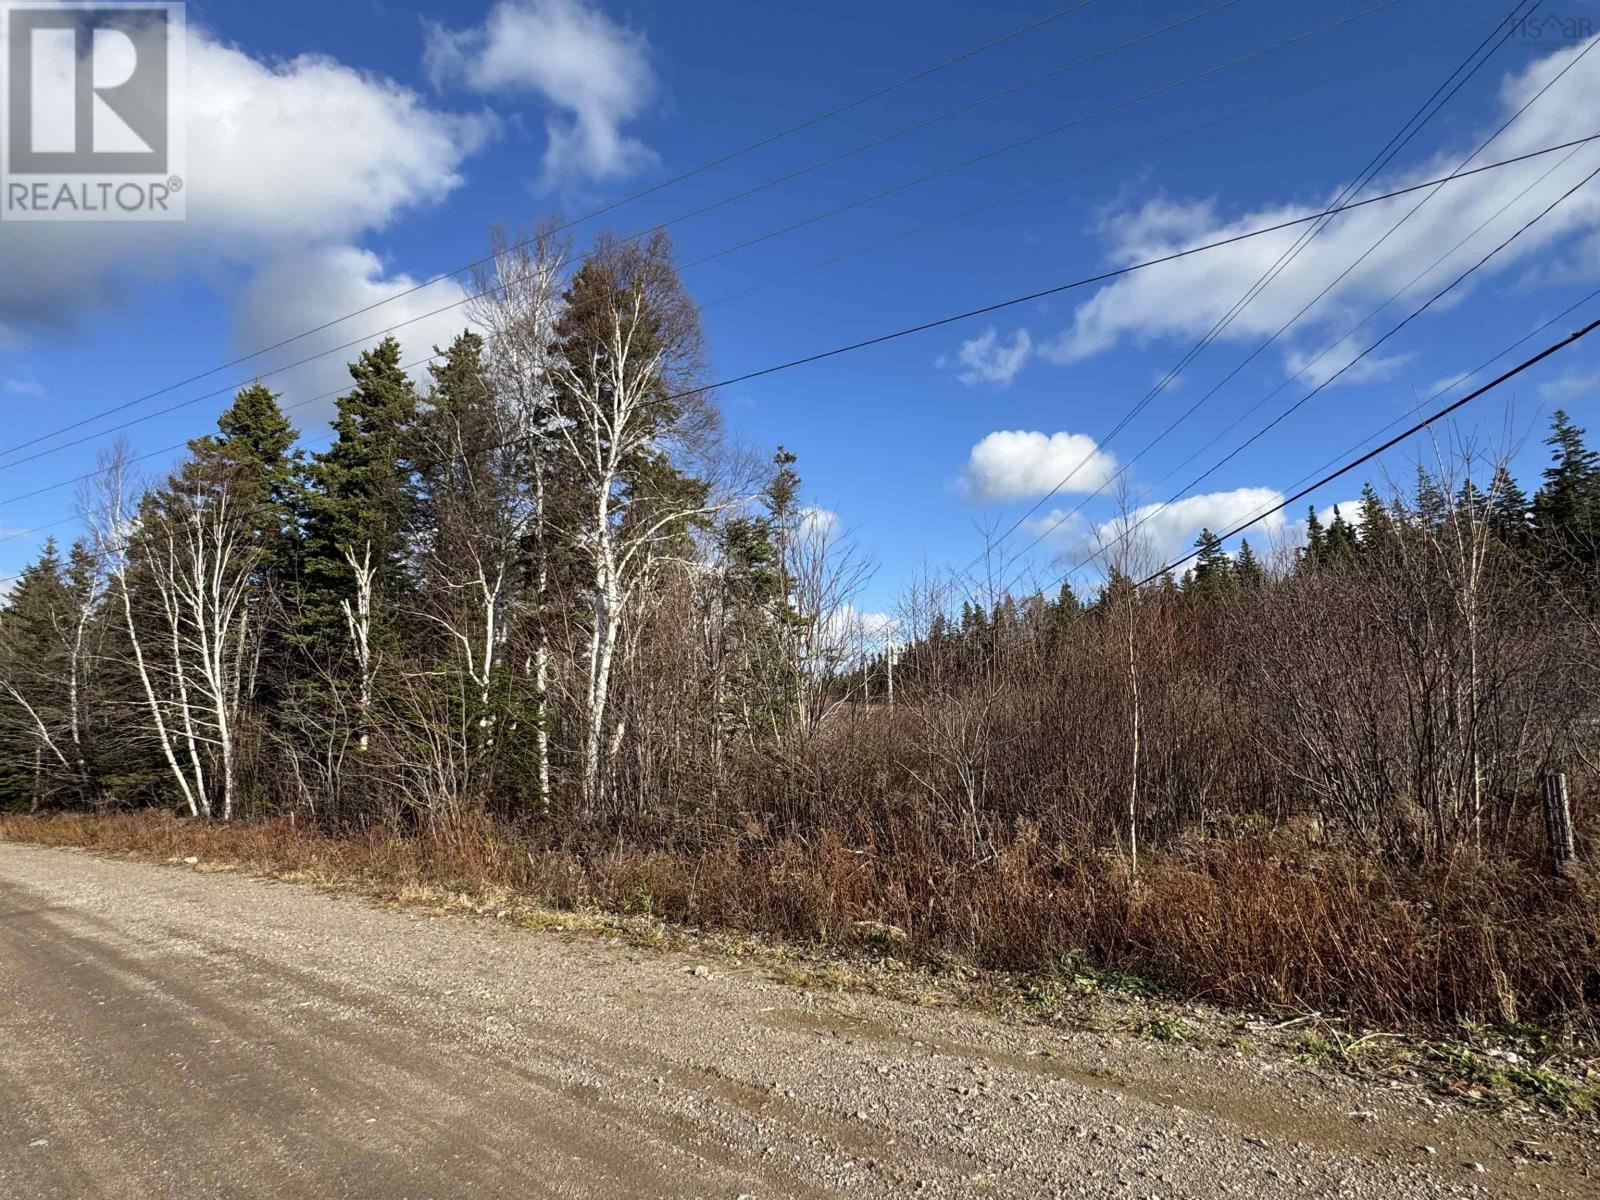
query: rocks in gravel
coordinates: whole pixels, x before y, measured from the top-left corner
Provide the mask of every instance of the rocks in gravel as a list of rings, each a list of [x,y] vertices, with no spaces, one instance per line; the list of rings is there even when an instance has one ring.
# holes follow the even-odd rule
[[[710,978],[712,974],[709,968],[702,964],[698,964],[688,969],[687,973],[695,978],[706,979]]]

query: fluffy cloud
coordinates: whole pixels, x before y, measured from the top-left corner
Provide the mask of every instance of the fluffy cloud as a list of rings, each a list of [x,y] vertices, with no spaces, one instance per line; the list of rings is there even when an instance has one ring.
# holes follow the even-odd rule
[[[362,231],[387,225],[403,209],[438,201],[461,184],[460,163],[495,131],[494,119],[483,115],[459,116],[432,110],[411,90],[320,56],[302,56],[272,67],[197,33],[191,35],[188,64],[190,185],[189,224],[252,238],[347,239]]]
[[[1330,332],[1342,332],[1403,287],[1412,304],[1442,285],[1587,174],[1600,160],[1600,148],[1590,145],[1537,184],[1561,156],[1547,156],[1448,185],[1313,309],[1293,336],[1318,346]],[[1078,361],[1130,341],[1199,337],[1212,327],[1300,235],[1303,225],[1121,277],[1078,306],[1067,329],[1040,347],[1042,357],[1061,363]],[[1419,193],[1353,211],[1334,220],[1229,326],[1225,338],[1256,340],[1276,331],[1419,202]],[[1215,201],[1158,200],[1108,218],[1102,226],[1114,263],[1128,264],[1304,215],[1323,207],[1331,194],[1314,204],[1268,205],[1224,219]],[[1471,165],[1497,161],[1572,139],[1571,113],[1593,111],[1600,105],[1600,53],[1576,64]],[[1502,81],[1498,114],[1482,129],[1404,175],[1384,177],[1367,189],[1369,194],[1448,173],[1494,129],[1574,60],[1584,47],[1571,46],[1548,55]],[[1486,271],[1503,271],[1555,244],[1570,245],[1600,229],[1600,193],[1588,189],[1575,195],[1495,260]],[[1451,249],[1529,184],[1532,190],[1457,252]],[[1310,357],[1286,344],[1291,371]],[[1591,277],[1600,267],[1593,255],[1583,263]]]
[[[327,356],[268,376],[267,384],[285,395],[286,404],[303,404],[289,414],[299,427],[305,430],[332,415],[334,404],[332,393],[345,391],[351,383],[346,364],[380,338],[371,331],[398,326],[393,335],[400,341],[413,378],[421,382],[429,375],[424,360],[436,346],[443,348],[467,326],[463,307],[452,307],[469,293],[455,278],[438,279],[412,293],[419,281],[403,273],[387,275],[382,261],[372,252],[352,246],[334,245],[283,256],[258,271],[241,294],[235,306],[235,340],[240,354],[274,344],[347,314],[381,303],[382,307],[298,340],[250,363],[251,369],[266,372],[329,350]]]
[[[1168,505],[1156,503],[1139,507],[1126,514],[1092,525],[1078,517],[1064,520],[1059,512],[1029,524],[1072,567],[1091,566],[1102,571],[1114,563],[1133,574],[1153,570],[1190,549],[1202,528],[1221,533],[1283,501],[1283,493],[1266,487],[1247,487],[1228,491],[1202,494],[1185,498]],[[1275,513],[1259,522],[1260,538],[1270,541],[1282,537],[1285,525],[1282,513]]]
[[[1020,430],[991,432],[972,448],[959,485],[967,501],[977,504],[1043,495],[1058,487],[1065,492],[1090,492],[1103,486],[1116,471],[1117,461],[1088,435],[1059,432],[1052,434]]]
[[[653,161],[654,155],[640,141],[623,133],[623,126],[641,114],[656,90],[645,37],[614,22],[603,12],[582,0],[499,0],[481,26],[455,31],[429,23],[424,63],[437,87],[455,83],[482,94],[532,93],[557,109],[546,121],[548,144],[543,165],[546,184],[604,180],[626,175]]]
[[[954,360],[942,358],[935,364],[940,367],[954,367],[958,369],[957,378],[965,385],[989,384],[1004,388],[1009,386],[1033,353],[1032,336],[1026,328],[1017,328],[1008,344],[1001,341],[997,329],[991,325],[977,337],[963,342]]]
[[[804,537],[817,539],[824,542],[832,541],[839,529],[839,519],[837,513],[819,506],[809,506],[800,510],[800,532]]]
[[[430,108],[416,92],[324,57],[303,56],[277,64],[264,63],[190,25],[188,46],[187,221],[170,223],[6,223],[0,229],[0,341],[18,342],[34,331],[69,328],[94,311],[131,301],[147,283],[193,271],[211,274],[219,284],[233,285],[237,274],[316,248],[347,246],[365,233],[386,227],[408,210],[435,203],[462,184],[461,164],[494,133],[494,121],[486,116],[449,114]]]

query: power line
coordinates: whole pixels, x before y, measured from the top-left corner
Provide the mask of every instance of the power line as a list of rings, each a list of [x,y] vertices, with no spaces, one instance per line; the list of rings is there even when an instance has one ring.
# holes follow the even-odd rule
[[[1127,474],[1134,464],[1181,425],[1301,319],[1330,292],[1383,245],[1440,192],[1435,190],[1427,193],[1334,278],[1326,284],[1292,316],[1210,388],[1128,461],[1122,464],[1112,477],[1078,501],[1072,509],[1057,518],[1040,532],[1019,554],[1024,554],[1042,541],[1054,530],[1080,512],[1094,496],[1101,494],[1112,481]],[[1581,148],[1575,148],[1566,155],[1443,254],[1343,334],[1329,343],[1313,358],[1195,452],[1184,463],[1192,461],[1243,420],[1270,400],[1295,379],[1304,374],[1407,291],[1474,236],[1485,228],[1567,162]],[[1594,48],[1595,42],[1590,42],[1581,53],[1573,58],[1458,164],[1451,176],[1460,172],[1491,145]],[[1049,493],[1037,503],[1013,526],[1013,530],[1070,480],[1084,464],[1080,463]],[[1127,424],[1125,420],[1118,424],[1117,431]],[[1326,224],[1315,227],[1320,231]]]
[[[551,233],[560,233],[780,141],[1006,43],[1089,6],[1095,0],[1081,0],[1019,28],[847,102],[764,137],[556,226]],[[85,420],[93,420],[132,407],[211,376],[420,291],[430,286],[494,262],[494,256],[478,259],[294,335],[146,395],[117,405]],[[21,448],[78,426],[69,426],[12,448]],[[533,238],[522,239],[507,247],[508,252],[530,244]]]
[[[626,242],[640,239],[846,160],[1134,46],[1239,4],[1242,0],[1223,0],[1216,4],[967,103],[893,131],[680,214],[627,237]],[[141,397],[130,400],[13,446],[12,450],[25,448],[139,404],[266,354],[435,284],[498,261],[492,254],[336,318],[321,325]],[[459,306],[464,300],[341,346],[345,348]],[[1406,0],[1387,0],[1374,8],[1334,24],[1343,24],[1397,5]],[[545,232],[563,232],[599,213],[593,213]],[[511,244],[505,253],[530,244],[532,237]],[[303,364],[305,359],[262,374],[273,374]]]
[[[1481,395],[1590,333],[1600,325],[1599,319],[1584,328],[1547,348],[1489,383],[1448,406],[1375,449],[1304,489],[1287,498],[1281,503],[1220,536],[1223,541],[1236,535],[1266,516],[1269,516],[1327,483],[1382,453],[1389,448]],[[1437,293],[1354,361],[1341,368],[1340,372],[1318,387],[1243,445],[1249,444],[1336,378],[1377,345],[1398,331],[1487,262],[1495,255],[1600,173],[1599,166],[1534,217],[1445,288]],[[1138,586],[1142,586],[1195,557],[1198,551],[1194,551],[1141,581]],[[518,437],[494,445],[476,448],[476,453],[487,453],[512,446],[525,439]],[[94,557],[102,560],[110,553],[124,552],[130,544],[125,541],[119,550],[98,552]],[[1147,519],[1148,515],[1118,540],[1123,542]],[[20,578],[20,574],[1,578],[0,585],[8,584]],[[1221,461],[1225,462],[1240,450],[1241,446]],[[678,394],[691,396],[694,392]]]
[[[1186,459],[1175,470],[1180,469],[1203,453],[1250,415],[1257,411],[1292,382],[1309,372],[1331,352],[1348,340],[1392,303],[1429,275],[1447,259],[1479,233],[1486,228],[1568,162],[1582,147],[1570,151],[1466,235],[1414,276],[1366,315],[1330,342],[1291,376],[1284,380]],[[1163,477],[1157,486],[1166,481],[1175,471]]]
[[[1599,132],[1451,175],[1433,178],[1387,192],[1286,220],[1135,263],[1086,276],[1054,286],[779,363],[672,394],[666,401],[682,399],[832,358],[1085,287],[1315,221],[1331,214],[1367,207],[1448,182],[1455,182],[1599,140]],[[0,506],[12,504],[71,482],[77,482],[103,472],[94,472],[30,493],[0,500]],[[437,356],[431,355],[406,365],[407,370]],[[287,411],[310,401],[304,401],[285,407]]]
[[[1413,321],[1521,236],[1600,173],[1598,166],[1446,285],[1346,364],[1312,389],[1184,487],[1172,498],[1155,507],[1117,538],[1113,546],[1123,544],[1158,512],[1163,511],[1326,388]],[[1105,557],[1103,549],[1091,557]]]
[[[1349,462],[1289,496],[1279,503],[1219,536],[1225,541],[1243,532],[1261,520],[1278,512],[1336,479],[1361,466],[1467,404],[1594,332],[1600,325],[1597,319],[1546,348],[1477,389],[1435,412],[1368,452]],[[1145,586],[1198,556],[1197,549],[1167,564],[1163,568],[1140,580],[1136,586]]]
[[[1332,221],[1331,217],[1307,228],[1150,390],[1117,421],[1108,434],[995,540],[1002,544],[1086,467],[1107,443],[1113,440],[1228,328],[1247,307],[1266,290]],[[1514,32],[1524,0],[1518,0],[1511,10],[1440,84],[1391,138],[1338,194],[1335,204],[1361,191],[1470,80]],[[1159,442],[1250,364],[1413,214],[1408,214],[1380,240],[1216,384],[1155,440]],[[1510,120],[1457,168],[1464,167],[1503,131]],[[1154,445],[1153,441],[1116,473],[1118,478]],[[1074,507],[1074,514],[1110,483],[1109,479]],[[1024,554],[1050,533],[1048,527],[1019,553]],[[1538,99],[1537,95],[1522,106],[1512,121]],[[1499,41],[1489,47],[1502,25],[1506,29]],[[1536,0],[1523,19],[1537,9],[1543,0]],[[1428,202],[1429,194],[1411,212]]]
[[[1210,119],[1175,131],[1131,149],[1075,166],[1071,173],[1053,176],[919,225],[905,229],[777,276],[707,301],[702,308],[713,308],[792,280],[810,272],[826,268],[902,240],[918,236],[951,223],[1045,189],[1081,179],[1087,173],[1133,158],[1170,143],[1188,141],[1194,135],[1330,85],[1365,75],[1400,60],[1409,60],[1418,52],[1461,36],[1482,21],[1443,35],[1411,43],[1353,69],[1329,75],[1232,110]],[[1498,19],[1492,23],[1496,29],[1500,23]]]
[[[1380,314],[1392,303],[1429,275],[1450,257],[1568,162],[1582,147],[1574,149],[1430,263],[1358,321],[1328,343],[1310,360],[1194,451],[1154,484],[1158,488],[1175,474],[1204,453],[1293,382],[1310,371],[1325,357]],[[1120,476],[1157,443],[1166,437],[1208,398],[1209,392],[1183,413],[1117,472]],[[1043,530],[1021,553],[1025,553],[1076,514],[1095,496],[1104,490],[1103,486],[1086,496],[1072,509]],[[1156,515],[1167,505],[1161,505],[1150,516]],[[1494,357],[1502,357],[1509,349]]]
[[[1417,52],[1461,35],[1459,30],[1445,35],[1412,43],[1356,69],[1325,76],[1306,85],[1277,94],[1159,138],[1137,148],[1078,166],[1071,174],[1053,177],[854,249],[746,289],[707,302],[703,307],[708,308],[737,299],[763,288],[778,285],[798,275],[832,265],[899,240],[920,235],[941,226],[1051,186],[1081,179],[1084,174],[1143,154],[1169,143],[1186,140],[1201,132],[1312,91],[1368,73],[1388,63],[1409,58]],[[96,470],[49,484],[4,500],[0,504],[18,503],[91,479],[104,472]],[[0,543],[38,534],[70,523],[77,518],[71,517],[0,536]],[[311,396],[282,406],[284,414],[342,394],[343,388]],[[185,449],[190,439],[140,454],[130,462],[141,462]],[[438,352],[402,365],[406,372],[432,362],[443,354]],[[225,393],[218,391],[196,399],[209,399]],[[93,436],[99,437],[117,430],[103,430]]]
[[[1600,297],[1600,287],[1577,300],[1477,366],[1454,377],[1395,418],[1298,479],[1292,486],[1299,487],[1344,458],[1356,452],[1421,410],[1428,404],[1437,400],[1478,374],[1525,343],[1533,340],[1552,326],[1562,322],[1574,312]],[[1263,519],[1267,512],[1263,508],[1252,519]]]
[[[725,379],[701,388],[688,389],[671,398],[681,398],[770,375],[915,334],[1029,303],[1175,261],[1314,221],[1328,215],[1358,209],[1441,184],[1460,180],[1600,139],[1600,132],[1455,174],[1439,177],[1223,238],[1023,295],[792,360]]]
[[[686,268],[696,266],[809,224],[963,168],[1082,123],[1239,65],[1396,5],[1405,0],[1387,0],[1383,4],[1283,40],[1241,57],[1189,76],[1048,130],[895,187],[775,231],[724,249],[686,264]],[[0,464],[0,471],[8,470],[76,447],[141,423],[161,417],[208,400],[227,395],[251,382],[285,372],[335,354],[365,345],[374,339],[446,313],[501,290],[494,285],[479,292],[474,292],[440,307],[351,340],[257,374],[249,380],[240,380],[230,385],[190,398],[126,421]],[[54,431],[20,443],[0,453],[0,457],[88,424],[141,402],[135,401],[86,417]],[[632,241],[710,209],[702,209],[629,236],[625,241]],[[1174,27],[1169,25],[1156,33]],[[1195,19],[1191,17],[1174,24]],[[1226,0],[1231,4],[1239,0]],[[1198,15],[1206,15],[1214,9]]]
[[[1184,77],[969,158],[746,240],[686,263],[686,267],[698,266],[932,181],[1030,145],[1092,121],[1242,65],[1295,44],[1321,35],[1375,13],[1404,0],[1389,0],[1388,4],[1363,11],[1261,48],[1217,65]]]
[[[1428,400],[1436,399],[1464,381],[1481,372],[1494,362],[1511,352],[1521,345],[1542,333],[1551,326],[1561,321],[1588,302],[1600,297],[1600,289],[1596,289],[1551,317],[1490,357],[1477,366],[1459,375],[1453,380],[1436,391]],[[1360,464],[1385,451],[1427,425],[1452,411],[1484,391],[1490,386],[1494,386],[1543,358],[1548,356],[1551,351],[1547,350],[1535,358],[1503,376],[1492,385],[1488,385],[1473,396],[1469,396],[1414,427],[1406,433],[1380,447],[1371,454],[1367,455],[1349,468]],[[1250,520],[1233,532],[1239,532],[1266,517],[1308,494],[1332,479],[1338,476],[1335,474],[1290,497],[1276,508],[1259,511]],[[1403,420],[1404,415],[1381,427],[1376,433],[1364,439],[1351,448],[1347,453],[1352,453],[1361,445],[1380,435],[1386,430]],[[1562,342],[1557,348],[1564,346],[1566,342],[1578,339],[1594,329],[1600,322],[1600,320]],[[67,523],[76,518],[66,518],[61,521],[24,532],[29,533],[41,532]],[[89,556],[98,560],[106,557],[108,553],[119,553],[128,549],[128,544],[124,543],[114,551],[96,553]],[[21,578],[21,572],[13,575],[0,578],[0,586],[14,582]],[[513,443],[503,443],[499,445],[482,448],[479,452],[490,452],[494,450],[503,448]],[[1423,405],[1417,404],[1411,411],[1415,411]],[[1140,584],[1150,582],[1147,578]],[[137,462],[141,459],[134,459],[128,461]],[[1228,533],[1227,537],[1234,536],[1234,533]],[[0,538],[0,541],[9,540],[6,538]],[[14,534],[8,537],[22,536]],[[1166,573],[1164,569],[1160,574]]]

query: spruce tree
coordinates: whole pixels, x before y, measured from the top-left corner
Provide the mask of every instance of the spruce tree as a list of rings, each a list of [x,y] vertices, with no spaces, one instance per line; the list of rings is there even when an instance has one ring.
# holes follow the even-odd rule
[[[1434,530],[1444,525],[1451,514],[1451,502],[1437,479],[1419,464],[1416,475],[1414,509],[1418,523],[1425,529]]]
[[[276,394],[258,382],[238,392],[229,408],[218,417],[218,432],[189,442],[191,458],[171,481],[174,488],[191,494],[223,494],[244,529],[246,547],[254,556],[252,608],[261,614],[271,595],[283,606],[270,611],[293,611],[297,606],[301,536],[298,517],[304,506],[301,456],[292,448],[300,435],[282,412]],[[271,713],[291,686],[290,644],[280,622],[258,619],[260,667],[249,676]]]
[[[1301,554],[1301,562],[1305,565],[1315,568],[1325,565],[1327,561],[1325,532],[1314,506],[1309,506],[1306,524],[1306,543]]]
[[[215,488],[227,487],[230,503],[246,516],[252,543],[263,555],[263,570],[280,579],[293,576],[296,538],[295,516],[302,503],[298,456],[292,450],[299,435],[279,407],[278,396],[259,382],[240,391],[218,420],[218,432],[190,441],[191,460],[180,473],[179,486]]]
[[[1194,543],[1198,553],[1192,573],[1185,578],[1184,593],[1202,603],[1224,598],[1233,592],[1235,582],[1232,561],[1223,550],[1221,539],[1208,528],[1203,528]]]
[[[1387,560],[1395,547],[1395,525],[1393,517],[1388,508],[1382,501],[1373,485],[1369,482],[1363,486],[1359,509],[1360,516],[1357,546],[1358,558],[1365,564],[1379,563]]]
[[[1343,517],[1338,506],[1334,505],[1331,521],[1323,538],[1323,551],[1326,566],[1344,567],[1355,563],[1358,549],[1358,537],[1355,527]]]
[[[1530,503],[1526,495],[1502,463],[1496,467],[1491,483],[1488,505],[1490,525],[1501,542],[1512,550],[1520,552],[1526,549],[1530,540]]]
[[[1581,572],[1593,567],[1600,557],[1600,458],[1584,444],[1584,431],[1573,424],[1565,411],[1557,410],[1552,421],[1552,433],[1545,443],[1553,449],[1553,463],[1544,471],[1543,484],[1532,502],[1534,526],[1548,562],[1553,568]]]
[[[400,366],[400,345],[388,337],[349,367],[355,387],[338,400],[334,444],[314,458],[308,469],[302,522],[304,529],[299,607],[294,628],[298,642],[324,658],[342,648],[347,637],[341,602],[354,599],[355,579],[348,555],[361,561],[368,552],[377,571],[375,604],[377,624],[390,637],[394,636],[395,602],[413,590],[409,547],[415,523],[417,499],[412,460],[418,408],[414,386]]]
[[[1259,560],[1248,541],[1244,539],[1241,543],[1233,568],[1235,577],[1241,589],[1251,591],[1258,590],[1265,582],[1265,574]]]
[[[70,717],[68,683],[70,665],[63,631],[72,624],[73,600],[56,542],[47,539],[38,560],[23,571],[0,617],[0,807],[35,807],[52,799],[75,782],[58,757],[47,748],[43,737],[65,755]]]
[[[1070,579],[1064,579],[1061,584],[1055,604],[1055,608],[1064,616],[1075,616],[1081,611],[1082,605],[1072,586]]]

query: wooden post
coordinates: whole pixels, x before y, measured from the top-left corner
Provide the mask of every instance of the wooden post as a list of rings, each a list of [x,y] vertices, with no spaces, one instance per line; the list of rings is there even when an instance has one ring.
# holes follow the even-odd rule
[[[1572,817],[1565,773],[1555,772],[1545,777],[1544,806],[1545,822],[1553,869],[1558,876],[1571,877],[1577,868]]]

